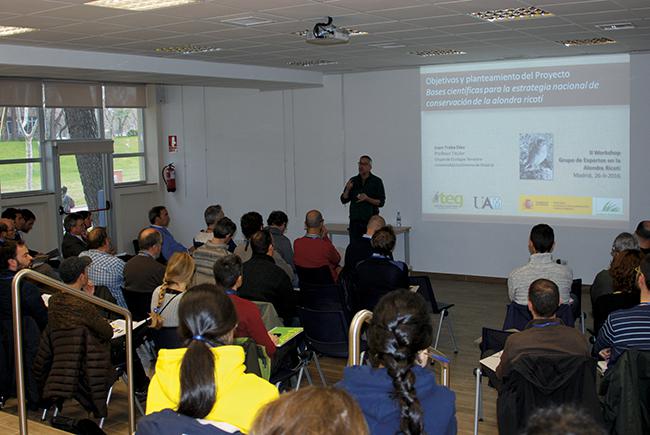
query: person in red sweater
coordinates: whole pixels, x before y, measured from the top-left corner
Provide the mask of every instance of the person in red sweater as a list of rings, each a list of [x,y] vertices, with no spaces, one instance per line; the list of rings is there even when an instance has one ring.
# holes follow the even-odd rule
[[[335,282],[341,269],[340,264],[341,256],[329,238],[327,229],[324,224],[324,220],[319,210],[310,210],[306,215],[305,221],[306,235],[294,241],[294,262],[296,266],[304,268],[316,268],[328,266],[330,269]]]
[[[237,312],[238,324],[235,333],[235,337],[247,337],[253,339],[257,344],[265,347],[268,356],[272,358],[276,350],[277,338],[268,332],[262,320],[260,312],[256,304],[248,300],[241,298],[237,295],[237,290],[242,284],[242,264],[241,260],[238,256],[230,254],[216,260],[213,270],[216,286],[223,290],[229,297],[233,303]]]

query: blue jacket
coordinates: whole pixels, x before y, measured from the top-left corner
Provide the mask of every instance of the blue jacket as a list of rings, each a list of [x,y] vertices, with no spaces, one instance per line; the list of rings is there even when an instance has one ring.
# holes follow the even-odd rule
[[[139,421],[136,432],[137,435],[179,435],[183,434],[192,435],[214,435],[241,434],[239,431],[232,432],[220,429],[210,424],[202,423],[198,420],[191,417],[180,414],[170,409],[166,409],[146,416]]]
[[[187,252],[188,250],[185,246],[175,240],[170,231],[166,227],[156,226],[151,225],[149,228],[153,228],[157,230],[161,233],[163,240],[162,245],[162,249],[161,253],[165,260],[165,262],[169,261],[172,255],[176,252]]]
[[[369,366],[345,367],[343,380],[336,385],[347,391],[357,400],[366,418],[371,434],[376,435],[382,434],[391,435],[399,432],[400,420],[400,411],[397,403],[391,396],[393,389],[392,380],[384,368],[375,369]],[[457,425],[455,415],[455,394],[445,387],[437,385],[433,373],[416,365],[413,370],[416,377],[415,390],[423,411],[424,427],[427,434],[435,435],[457,434]]]

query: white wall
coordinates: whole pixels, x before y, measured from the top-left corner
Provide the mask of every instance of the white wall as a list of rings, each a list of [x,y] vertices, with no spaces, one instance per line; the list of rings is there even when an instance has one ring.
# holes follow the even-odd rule
[[[322,88],[272,92],[196,87],[167,87],[167,104],[161,106],[160,131],[165,149],[167,135],[178,135],[180,151],[173,155],[162,149],[162,161],[177,163],[179,191],[165,194],[163,199],[172,217],[171,229],[179,241],[187,244],[202,225],[202,212],[209,203],[220,203],[236,223],[245,211],[256,210],[266,216],[272,209],[285,209],[290,219],[290,237],[301,235],[304,213],[311,208],[320,208],[328,222],[346,222],[348,209],[340,204],[338,197],[346,180],[355,173],[358,155],[369,154],[375,159],[374,172],[383,178],[388,199],[381,213],[392,223],[399,209],[404,224],[413,226],[411,239],[412,265],[414,270],[503,277],[514,267],[527,261],[527,239],[530,225],[503,223],[424,222],[420,218],[420,145],[419,70],[406,70],[326,76]],[[650,91],[645,80],[650,73],[650,55],[632,56],[631,148],[631,223],[618,228],[600,229],[555,225],[557,245],[556,256],[568,260],[576,276],[589,283],[597,271],[608,264],[611,241],[619,232],[632,230],[637,221],[648,216],[650,199],[646,193],[650,178],[646,166],[650,159],[650,125],[645,118],[650,111]],[[337,243],[344,244],[345,240],[339,236]]]

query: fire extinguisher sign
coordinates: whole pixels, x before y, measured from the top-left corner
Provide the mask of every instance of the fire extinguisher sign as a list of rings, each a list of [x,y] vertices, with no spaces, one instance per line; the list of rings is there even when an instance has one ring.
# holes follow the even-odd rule
[[[168,135],[168,148],[170,153],[176,153],[178,150],[178,145],[177,136],[173,135],[174,136],[170,135],[169,137]]]

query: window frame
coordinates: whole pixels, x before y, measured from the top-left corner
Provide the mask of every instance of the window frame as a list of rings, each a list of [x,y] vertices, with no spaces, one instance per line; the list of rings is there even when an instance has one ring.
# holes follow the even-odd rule
[[[138,128],[138,140],[141,141],[142,151],[130,153],[117,153],[113,152],[112,158],[113,162],[113,170],[115,170],[115,159],[135,157],[142,157],[142,180],[120,182],[120,183],[115,182],[113,183],[115,187],[123,187],[143,185],[147,183],[147,170],[146,159],[147,155],[145,131],[146,131],[145,124],[145,108],[139,107],[131,109],[139,111]],[[103,107],[102,109],[101,124],[102,138],[107,140],[105,126],[105,115],[104,111],[112,108],[108,107]],[[109,139],[114,140],[114,137]]]
[[[48,193],[46,182],[49,170],[46,163],[45,156],[44,139],[45,131],[44,120],[45,122],[44,110],[42,106],[24,106],[33,109],[37,109],[38,113],[39,131],[38,147],[39,151],[39,157],[35,158],[9,159],[4,159],[0,158],[0,166],[12,164],[21,164],[38,163],[40,166],[40,188],[33,190],[25,190],[8,192],[2,191],[0,197],[9,199],[12,198],[42,195]],[[4,107],[15,107],[13,106],[1,106]]]

